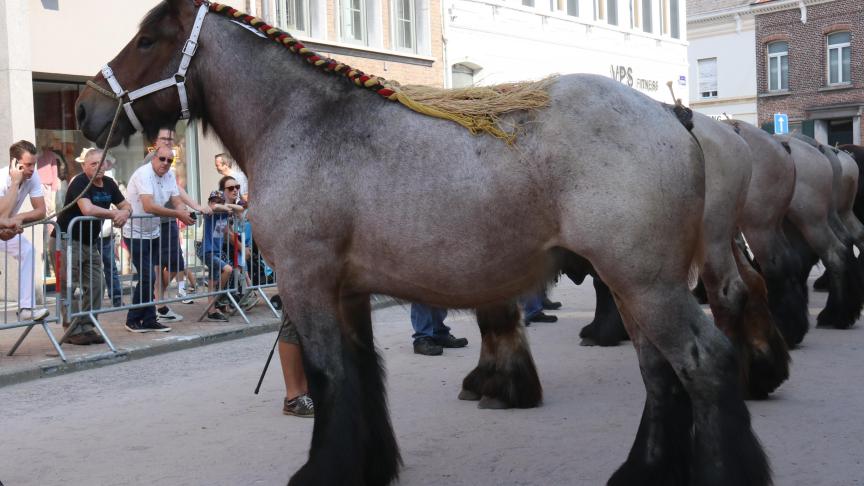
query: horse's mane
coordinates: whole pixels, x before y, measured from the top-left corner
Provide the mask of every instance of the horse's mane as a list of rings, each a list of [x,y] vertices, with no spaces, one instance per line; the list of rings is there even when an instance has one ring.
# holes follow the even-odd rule
[[[509,132],[499,128],[501,117],[509,113],[541,108],[549,105],[548,87],[556,80],[554,75],[538,81],[508,83],[489,86],[448,89],[417,85],[402,85],[377,76],[366,74],[359,70],[311,51],[287,32],[267,24],[262,20],[239,11],[229,6],[209,2],[210,11],[250,26],[290,51],[303,57],[312,65],[327,73],[340,74],[359,87],[371,90],[391,101],[397,101],[412,110],[425,115],[450,120],[460,124],[472,133],[486,132],[511,144],[515,141],[517,126]],[[142,23],[165,12],[154,9]],[[196,4],[200,4],[202,0],[196,0]]]

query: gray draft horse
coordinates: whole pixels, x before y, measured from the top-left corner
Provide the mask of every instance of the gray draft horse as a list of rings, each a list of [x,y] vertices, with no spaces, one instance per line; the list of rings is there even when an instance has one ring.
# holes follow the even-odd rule
[[[763,486],[772,483],[767,459],[750,426],[750,416],[737,388],[737,365],[731,343],[702,312],[687,288],[687,275],[700,247],[705,167],[699,146],[674,111],[610,79],[589,75],[562,76],[549,86],[549,107],[508,115],[503,122],[524,127],[515,149],[490,136],[473,136],[453,122],[421,116],[319,69],[270,40],[259,38],[223,17],[210,14],[203,22],[195,56],[185,78],[190,114],[212,127],[248,175],[255,203],[249,211],[261,249],[277,271],[284,310],[298,327],[316,415],[308,462],[289,481],[295,485],[385,485],[397,478],[400,459],[387,408],[382,369],[373,343],[369,294],[380,293],[443,307],[482,308],[508,302],[542,280],[556,248],[587,257],[614,292],[637,351],[647,393],[642,421],[630,456],[608,482],[613,485]],[[137,34],[110,64],[117,81],[132,89],[175,76],[198,9],[193,0],[165,0],[146,16]],[[89,139],[114,145],[135,131],[128,115],[119,120],[117,137],[106,140],[116,103],[102,94],[107,80],[100,74],[78,99],[78,125]],[[176,93],[161,91],[134,102],[134,109],[148,135],[181,117]],[[529,353],[523,338],[501,357],[515,360]],[[499,369],[503,381],[511,363],[504,361]]]
[[[827,157],[825,152],[833,154],[833,150],[808,137],[797,135],[793,137],[776,135],[779,140],[788,143],[796,169],[796,183],[794,196],[789,209],[788,218],[791,224],[786,224],[786,232],[802,261],[802,266],[798,281],[806,286],[807,277],[817,260],[821,260],[829,272],[829,296],[825,307],[817,317],[817,326],[844,329],[853,326],[859,317],[864,301],[864,279],[852,249],[853,239],[843,224],[837,211],[843,192],[840,188],[842,177],[842,168],[836,157]]]
[[[716,324],[735,342],[741,368],[742,386],[752,398],[764,398],[789,377],[789,357],[786,345],[774,322],[765,281],[749,263],[735,239],[741,230],[756,242],[757,259],[771,260],[776,257],[773,248],[783,243],[775,240],[782,235],[782,219],[791,198],[794,185],[794,169],[785,174],[782,169],[791,169],[791,159],[787,159],[789,165],[778,167],[770,162],[755,162],[761,153],[752,153],[748,143],[741,135],[743,127],[718,122],[694,112],[694,134],[701,144],[706,158],[706,204],[703,217],[705,232],[705,263],[701,276]],[[598,304],[595,320],[579,333],[588,344],[615,345],[624,334],[621,322],[602,281],[595,277]],[[777,185],[765,191],[769,181]],[[787,157],[788,153],[775,143]]]

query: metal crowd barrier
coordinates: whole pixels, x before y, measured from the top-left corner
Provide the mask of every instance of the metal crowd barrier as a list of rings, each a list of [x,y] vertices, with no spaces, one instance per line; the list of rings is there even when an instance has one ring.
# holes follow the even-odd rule
[[[49,298],[43,269],[43,277],[36,283],[37,272],[37,259],[34,247],[37,233],[45,246],[43,268],[46,269],[55,264],[60,250],[60,240],[51,237],[52,231],[54,235],[60,235],[60,229],[56,222],[48,222],[27,228],[23,233],[5,241],[0,241],[0,250],[3,254],[2,272],[3,280],[3,321],[0,325],[0,331],[24,327],[24,331],[7,354],[11,357],[36,325],[42,327],[60,358],[66,362],[66,357],[61,348],[61,343],[55,338],[48,325],[60,321],[61,302],[56,296]],[[51,314],[37,321],[30,319],[20,320],[20,309],[28,307],[35,310],[48,309]],[[12,272],[18,276],[17,302],[11,304],[9,299],[10,279]],[[41,292],[36,292],[37,285],[41,288]],[[10,311],[14,317],[10,321]],[[15,260],[10,265],[10,259]]]
[[[245,289],[256,292],[266,304],[276,318],[280,318],[280,313],[274,307],[264,291],[265,288],[276,288],[276,277],[274,271],[265,260],[259,249],[255,243],[251,225],[244,217],[240,222],[239,226],[235,228],[235,232],[241,235],[242,247],[240,259],[248,279]]]

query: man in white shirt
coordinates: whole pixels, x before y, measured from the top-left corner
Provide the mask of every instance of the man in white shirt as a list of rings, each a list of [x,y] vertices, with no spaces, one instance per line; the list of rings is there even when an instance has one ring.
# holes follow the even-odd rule
[[[154,265],[158,265],[160,250],[159,242],[161,221],[159,217],[176,218],[188,225],[194,224],[185,205],[182,201],[174,174],[170,169],[174,157],[171,148],[162,146],[158,148],[153,157],[135,171],[129,181],[127,189],[127,199],[131,204],[133,217],[123,226],[123,238],[130,250],[131,260],[137,271],[137,284],[133,294],[133,304],[153,302],[153,291],[155,279]],[[166,332],[172,329],[157,322],[155,304],[140,308],[130,309],[127,314],[126,329],[132,332]],[[171,208],[165,206],[170,200]],[[139,216],[156,216],[142,218]]]
[[[0,169],[0,218],[10,218],[17,226],[43,218],[46,214],[46,207],[40,179],[36,170],[36,147],[30,142],[21,140],[10,146],[10,167]],[[48,309],[33,309],[33,303],[35,295],[34,276],[34,256],[32,243],[16,232],[11,233],[7,230],[0,233],[0,252],[13,256],[19,263],[19,306],[18,317],[20,321],[41,320],[48,316]],[[29,196],[33,210],[19,213],[24,201]],[[14,268],[13,264],[7,268]]]
[[[240,185],[240,196],[243,200],[243,201],[248,203],[248,182],[247,178],[237,165],[231,156],[226,153],[222,153],[215,156],[215,167],[218,173],[223,176],[229,176],[235,179]]]

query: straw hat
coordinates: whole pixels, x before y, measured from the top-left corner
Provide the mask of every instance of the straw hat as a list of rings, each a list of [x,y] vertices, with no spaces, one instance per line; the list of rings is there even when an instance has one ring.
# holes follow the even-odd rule
[[[107,170],[111,169],[114,165],[117,160],[109,153],[105,155],[105,160],[103,164],[103,169]],[[89,148],[82,148],[81,154],[75,158],[75,162],[84,163],[89,152],[97,149],[91,147]]]
[[[87,147],[89,148],[82,148],[81,154],[73,160],[77,161],[75,162],[83,163],[85,160],[87,154],[92,150],[95,150],[91,147]]]

